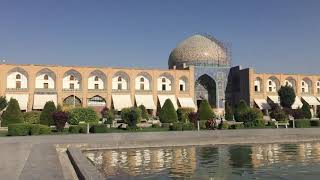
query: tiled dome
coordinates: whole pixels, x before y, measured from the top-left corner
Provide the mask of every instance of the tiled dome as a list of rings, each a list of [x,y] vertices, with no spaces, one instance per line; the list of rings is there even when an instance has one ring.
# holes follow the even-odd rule
[[[205,64],[216,65],[222,65],[222,66],[231,64],[230,63],[227,57],[227,53],[225,48],[222,43],[216,40],[212,37],[205,35],[197,34],[188,38],[183,41],[171,52],[168,64],[171,69],[174,65],[181,66],[184,62],[187,65]]]

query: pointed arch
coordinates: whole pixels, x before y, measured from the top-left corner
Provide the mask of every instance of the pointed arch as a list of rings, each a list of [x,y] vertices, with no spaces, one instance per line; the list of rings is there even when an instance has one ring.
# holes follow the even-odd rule
[[[129,90],[130,88],[130,78],[128,74],[125,72],[123,71],[119,71],[115,73],[112,77],[112,90],[116,90],[118,91],[125,90]]]
[[[36,73],[36,80],[35,85],[36,89],[53,89],[55,88],[56,76],[55,72],[47,68],[44,68],[40,70]]]
[[[100,70],[96,70],[92,71],[89,75],[88,80],[88,89],[106,89],[106,85],[107,77],[105,73]]]
[[[152,77],[149,73],[145,72],[141,72],[137,74],[135,81],[135,89],[138,90],[151,90],[152,88]]]
[[[13,68],[7,72],[7,88],[10,89],[27,89],[29,86],[28,87],[29,81],[28,82],[29,76],[26,70],[20,67],[16,67],[14,68]]]
[[[82,77],[81,73],[80,73],[77,71],[73,69],[69,69],[71,70],[66,71],[63,76],[63,89],[69,90],[72,89],[81,89],[82,85]]]

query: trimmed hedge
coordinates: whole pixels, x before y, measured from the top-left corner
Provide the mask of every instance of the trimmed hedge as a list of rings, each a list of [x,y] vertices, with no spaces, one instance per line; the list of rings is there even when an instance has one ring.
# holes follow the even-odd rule
[[[305,119],[301,119],[299,120],[295,120],[295,127],[298,128],[308,128],[312,125],[311,124],[310,120]],[[288,122],[290,123],[290,127],[291,125],[292,127],[293,121]]]
[[[17,124],[9,124],[8,127],[8,135],[11,136],[25,136],[29,135],[30,129],[30,128],[29,124],[19,123]]]
[[[230,129],[243,129],[244,127],[244,125],[242,124],[232,124],[234,125],[230,125],[229,128]]]
[[[39,124],[40,122],[40,116],[41,112],[39,111],[31,111],[29,112],[25,112],[23,115],[25,124],[26,123],[35,124]]]
[[[48,126],[36,124],[18,123],[19,124],[14,124],[8,125],[8,135],[11,136],[21,136],[34,135],[45,134],[49,134],[51,133],[51,129]]]
[[[319,127],[320,125],[320,120],[310,120],[310,125],[313,127]]]
[[[203,100],[200,104],[200,106],[198,112],[200,120],[207,120],[211,119],[215,117],[215,115],[210,105],[207,100]]]
[[[222,125],[220,125],[219,129],[223,129],[224,130],[229,129],[229,124],[225,122],[223,122]]]
[[[171,124],[172,123],[161,123],[161,127],[164,128],[170,128]]]
[[[89,129],[90,133],[105,133],[109,132],[109,130],[108,125],[104,124],[97,124],[95,125],[94,125]]]
[[[192,124],[188,123],[174,123],[170,126],[169,130],[172,131],[187,131],[192,130],[194,129]]]
[[[68,132],[71,133],[87,133],[87,124],[85,123],[86,124],[73,125],[69,126]],[[95,125],[100,125],[97,123],[89,123],[89,128]],[[89,130],[90,132],[90,129]]]

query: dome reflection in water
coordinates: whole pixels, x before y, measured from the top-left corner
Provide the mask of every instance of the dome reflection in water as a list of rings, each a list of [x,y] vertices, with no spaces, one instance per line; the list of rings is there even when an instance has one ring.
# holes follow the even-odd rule
[[[152,148],[138,149],[109,150],[97,151],[88,151],[84,152],[86,156],[106,177],[106,179],[197,179],[249,179],[253,178],[264,179],[317,179],[320,175],[319,169],[320,167],[320,143],[304,143],[300,144],[271,144],[249,145],[217,146],[199,146],[177,147]]]

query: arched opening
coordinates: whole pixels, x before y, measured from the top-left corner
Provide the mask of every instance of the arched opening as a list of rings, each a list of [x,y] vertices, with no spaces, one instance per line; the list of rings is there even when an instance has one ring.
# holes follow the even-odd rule
[[[303,78],[303,80],[301,82],[301,93],[305,93],[307,94],[312,93],[312,82],[309,78],[305,77],[307,78]]]
[[[66,90],[77,90],[81,89],[82,83],[81,85],[82,81],[82,77],[80,73],[77,71],[72,69],[64,73],[63,84],[63,89]]]
[[[91,72],[88,79],[88,89],[91,90],[101,90],[106,89],[105,86],[106,82],[105,84],[107,77],[106,79],[106,75],[103,72],[99,70],[94,70],[96,71]]]
[[[172,91],[174,87],[174,79],[172,75],[168,73],[164,73],[158,77],[157,84],[158,91]]]
[[[98,95],[97,95],[95,96],[94,96],[88,99],[87,104],[88,106],[93,108],[97,113],[101,112],[101,111],[106,105],[106,100],[102,97]]]
[[[320,94],[320,80],[318,80],[316,84],[317,94]]]
[[[205,99],[208,100],[208,101],[212,108],[216,108],[217,106],[216,83],[213,78],[212,78],[206,74],[204,74],[197,79],[195,86],[197,103],[199,109],[200,102]]]
[[[263,85],[262,80],[260,77],[257,77],[254,82],[254,91],[257,92],[262,92],[263,90],[262,83]]]
[[[180,78],[179,81],[179,91],[182,92],[188,91],[188,87],[187,89],[188,85],[188,78],[184,76]]]
[[[7,88],[10,89],[27,89],[28,87],[28,73],[23,69],[19,67],[18,67],[11,69],[7,74]]]
[[[129,90],[130,85],[130,81],[129,81],[130,79],[128,74],[122,71],[120,71],[118,72],[113,75],[112,82],[112,90],[116,90],[118,91],[125,90]]]
[[[55,73],[51,70],[47,68],[45,68],[36,73],[36,89],[54,89],[55,87],[55,83],[56,77]]]
[[[267,92],[272,92],[274,93],[278,91],[280,87],[280,81],[275,77],[274,76],[270,77],[267,81]]]
[[[152,79],[150,75],[148,73],[144,72],[138,74],[135,80],[135,89],[138,90],[142,90],[140,91],[146,90],[150,90],[151,88],[151,79]]]
[[[80,98],[76,97],[78,96],[71,95],[69,96],[68,97],[64,99],[63,104],[63,106],[71,106],[80,107],[82,106],[82,102],[81,102]]]
[[[290,77],[286,78],[286,80],[284,82],[284,86],[289,86],[293,88],[296,93],[296,88],[297,90],[296,85],[296,80],[294,78]]]

